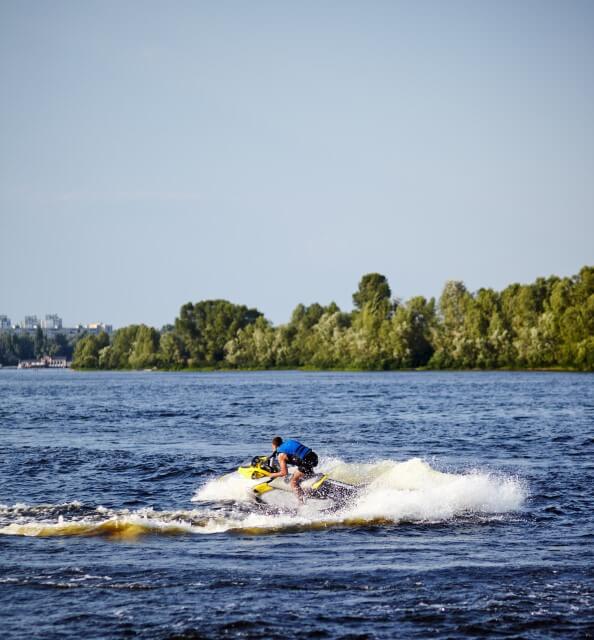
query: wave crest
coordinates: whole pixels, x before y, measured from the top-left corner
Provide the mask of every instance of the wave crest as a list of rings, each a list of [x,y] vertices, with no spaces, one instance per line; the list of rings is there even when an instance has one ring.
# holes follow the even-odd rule
[[[364,464],[347,463],[334,459],[321,460],[320,468],[338,480],[364,486],[358,498],[338,512],[324,513],[307,504],[296,511],[272,514],[252,508],[251,486],[260,482],[246,480],[233,473],[209,481],[196,492],[191,501],[199,504],[195,509],[169,512],[143,509],[137,511],[117,510],[85,506],[78,502],[56,505],[0,505],[0,534],[32,536],[88,536],[99,535],[117,539],[130,539],[149,534],[170,535],[219,533],[233,531],[255,534],[273,532],[375,524],[422,523],[436,523],[474,515],[484,518],[519,511],[526,499],[527,491],[523,482],[517,478],[483,472],[476,470],[464,474],[446,473],[434,469],[424,460],[415,458],[404,462],[386,460]],[[218,508],[211,508],[214,501]]]

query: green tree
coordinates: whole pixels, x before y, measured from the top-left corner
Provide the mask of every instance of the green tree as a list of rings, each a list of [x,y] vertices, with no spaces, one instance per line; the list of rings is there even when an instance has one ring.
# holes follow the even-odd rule
[[[128,358],[128,364],[130,368],[136,369],[151,368],[156,366],[159,361],[160,334],[155,328],[140,324],[137,328]]]
[[[196,367],[211,366],[219,366],[224,364],[226,344],[236,336],[238,331],[255,322],[262,314],[256,309],[233,304],[225,300],[208,300],[194,304],[188,303],[181,308],[179,317],[176,318],[174,331],[182,340],[189,354],[188,365]]]
[[[254,322],[238,330],[237,334],[225,345],[226,361],[229,365],[239,368],[262,368],[266,369],[274,367],[276,363],[276,352],[278,345],[277,333],[264,317],[260,316]]]
[[[480,289],[475,295],[467,301],[463,332],[467,340],[465,366],[484,368],[494,368],[497,363],[499,335],[495,336],[492,332],[496,331],[498,326],[499,300],[497,293],[490,289]]]
[[[374,312],[384,312],[390,308],[391,289],[385,276],[378,273],[371,273],[363,276],[359,283],[358,289],[352,296],[354,306],[360,310],[367,306]]]
[[[159,360],[161,367],[168,369],[181,369],[186,366],[187,358],[184,342],[178,335],[171,331],[161,334],[159,352]]]
[[[475,358],[474,346],[471,339],[465,334],[465,320],[466,314],[472,302],[472,297],[462,282],[458,281],[448,281],[444,287],[442,294],[439,300],[439,321],[433,336],[433,343],[435,350],[430,362],[431,366],[438,368],[457,368],[473,366]]]
[[[280,366],[307,366],[331,368],[342,365],[338,363],[344,361],[344,353],[337,359],[336,354],[338,343],[329,343],[331,334],[337,340],[342,329],[351,324],[350,314],[342,313],[334,301],[325,307],[316,302],[308,306],[299,304],[292,313],[290,324],[279,327],[276,343],[276,360]]]
[[[503,293],[508,295],[503,297],[504,303],[502,307],[512,331],[512,336],[515,353],[514,366],[523,367],[533,366],[540,347],[540,343],[537,333],[533,330],[536,326],[542,307],[541,293],[536,286],[528,285],[513,285]]]
[[[347,368],[351,367],[350,356],[348,352],[348,343],[346,337],[351,325],[351,318],[349,314],[341,312],[338,306],[333,303],[325,308],[321,317],[305,338],[305,352],[307,356],[307,365],[324,369]]]
[[[72,364],[73,368],[86,369],[94,369],[99,368],[99,357],[100,351],[109,345],[109,337],[106,332],[101,332],[97,335],[93,334],[88,334],[82,337],[76,344]]]
[[[110,347],[101,352],[100,364],[101,368],[120,369],[137,369],[154,367],[160,364],[159,350],[160,344],[160,335],[156,329],[143,325],[129,325],[118,330],[114,333]]]
[[[567,298],[564,291],[564,303],[569,298],[570,302],[559,313],[558,321],[559,339],[559,363],[564,366],[574,367],[581,370],[590,371],[594,370],[594,267],[584,267],[573,279],[571,293]]]
[[[391,350],[389,337],[391,328],[390,321],[379,305],[368,302],[364,304],[363,308],[354,314],[347,341],[352,359],[352,367],[368,370],[382,370],[395,368],[396,364]]]
[[[71,361],[73,355],[74,347],[73,343],[68,338],[65,334],[59,333],[47,341],[47,346],[46,350],[47,354],[53,357],[64,357]]]
[[[249,368],[299,367],[381,369],[428,366],[439,368],[549,367],[558,366],[594,371],[594,267],[585,266],[573,278],[538,278],[531,284],[512,284],[499,293],[490,289],[480,289],[474,294],[469,293],[462,282],[447,282],[437,305],[419,296],[401,304],[391,300],[391,290],[385,277],[376,273],[363,275],[353,298],[355,311],[343,314],[334,302],[325,307],[317,303],[296,306],[288,323],[275,328],[256,310],[222,300],[213,300],[183,305],[174,325],[165,325],[161,333],[144,325],[132,325],[116,332],[110,345],[106,336],[84,336],[75,346],[74,367],[137,368],[150,367],[177,368],[203,366]],[[69,344],[58,336],[47,340],[39,331],[36,336],[0,335],[0,362],[7,365],[32,356],[34,352],[58,354],[67,350]]]
[[[390,343],[391,328],[389,320],[397,306],[391,302],[391,290],[385,276],[377,273],[371,273],[363,276],[359,283],[358,289],[353,295],[353,303],[357,309],[353,312],[351,327],[344,337],[345,343],[351,356],[352,367],[371,370],[380,369],[389,369],[397,366]]]
[[[41,327],[37,327],[35,334],[34,343],[35,357],[39,358],[45,355],[47,346],[45,336]]]
[[[428,302],[422,295],[411,299],[405,304],[399,305],[391,321],[390,343],[391,343],[394,368],[414,368],[426,366],[432,357],[434,350],[432,343],[432,337],[436,320],[435,302],[433,298]]]
[[[129,358],[133,348],[139,325],[131,325],[121,328],[114,332],[109,349],[102,353],[102,365],[104,368],[117,369],[125,369],[130,368]]]
[[[4,366],[16,366],[20,360],[34,359],[35,354],[35,347],[33,339],[27,335],[19,336],[13,333],[3,333],[0,333],[0,363]]]

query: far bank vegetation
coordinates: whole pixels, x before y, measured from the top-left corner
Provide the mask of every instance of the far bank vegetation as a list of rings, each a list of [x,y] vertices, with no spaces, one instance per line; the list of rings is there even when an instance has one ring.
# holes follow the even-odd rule
[[[344,312],[335,304],[298,304],[287,324],[273,326],[259,310],[223,300],[210,300],[184,304],[173,324],[159,330],[145,325],[133,325],[119,329],[110,339],[106,334],[88,335],[77,341],[72,366],[83,369],[269,369],[302,368],[354,370],[393,370],[415,368],[453,369],[523,369],[554,368],[594,371],[594,267],[583,267],[576,276],[539,278],[532,284],[512,284],[500,292],[486,288],[470,293],[462,282],[448,281],[438,301],[417,296],[405,301],[394,299],[387,279],[379,273],[364,274],[353,297],[354,310]]]

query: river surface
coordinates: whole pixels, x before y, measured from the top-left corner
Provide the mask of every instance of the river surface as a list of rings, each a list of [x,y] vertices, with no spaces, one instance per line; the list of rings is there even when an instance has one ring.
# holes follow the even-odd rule
[[[543,373],[316,373],[294,372],[232,373],[79,373],[71,371],[25,371],[0,369],[0,601],[2,638],[267,638],[594,638],[594,375]],[[301,439],[320,455],[320,469],[365,486],[359,498],[335,512],[315,512],[307,507],[280,513],[257,510],[248,489],[227,473],[256,454],[269,453],[271,438],[276,435]]]

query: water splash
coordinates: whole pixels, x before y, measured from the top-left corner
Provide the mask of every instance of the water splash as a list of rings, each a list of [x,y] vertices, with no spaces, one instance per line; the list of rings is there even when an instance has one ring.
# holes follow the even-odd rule
[[[309,503],[293,511],[270,513],[256,508],[250,489],[256,482],[243,479],[237,474],[230,474],[211,480],[198,489],[192,500],[198,505],[192,510],[162,511],[143,509],[134,511],[85,506],[79,502],[56,505],[0,505],[0,534],[31,536],[103,536],[115,539],[134,539],[147,534],[169,535],[238,532],[255,534],[334,527],[407,523],[437,523],[470,516],[485,517],[514,512],[521,508],[528,492],[518,478],[490,474],[476,470],[465,474],[444,473],[433,469],[426,461],[417,458],[402,462],[386,460],[365,464],[349,464],[336,459],[321,461],[321,465],[334,479],[365,486],[356,500],[334,513],[321,512]]]

